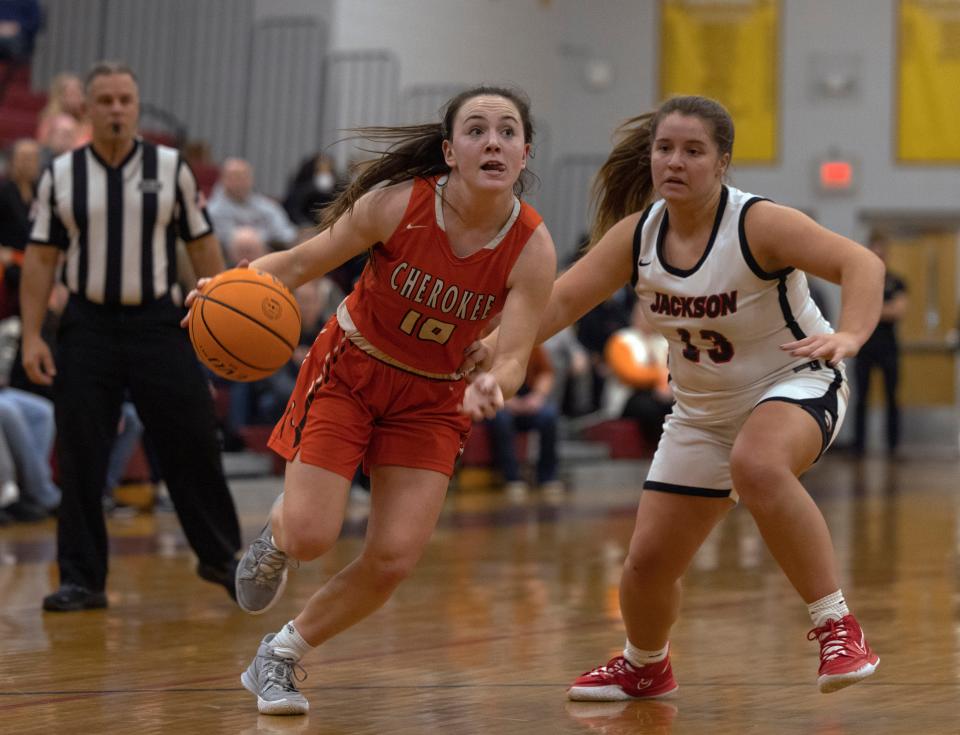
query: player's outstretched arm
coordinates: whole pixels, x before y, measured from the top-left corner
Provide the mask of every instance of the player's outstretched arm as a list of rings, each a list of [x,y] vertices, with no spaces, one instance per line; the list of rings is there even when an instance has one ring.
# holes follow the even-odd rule
[[[579,319],[597,305],[604,301],[630,280],[632,273],[632,240],[640,215],[634,214],[625,218],[612,227],[593,248],[555,281],[537,331],[535,344],[539,344]],[[471,345],[465,353],[460,372],[468,373],[474,370],[488,370],[497,351],[501,332],[499,327],[482,340]]]
[[[503,392],[505,398],[512,396],[523,382],[530,353],[533,347],[542,314],[550,296],[552,283],[556,273],[556,255],[553,241],[545,225],[541,224],[533,234],[517,260],[507,280],[508,293],[500,318],[499,337],[496,350],[493,355],[490,370]]]
[[[273,274],[292,290],[309,281],[323,276],[335,268],[379,243],[386,242],[400,223],[409,200],[413,185],[411,181],[367,192],[358,200],[352,210],[348,211],[329,228],[290,249],[268,254],[252,262],[251,267]]]
[[[854,355],[874,330],[879,319],[882,304],[884,269],[882,260],[865,247],[820,225],[798,210],[768,202],[759,202],[748,210],[745,222],[747,240],[760,267],[771,274],[792,266],[841,286],[841,313],[836,333],[815,335],[780,346],[795,356],[835,362]]]

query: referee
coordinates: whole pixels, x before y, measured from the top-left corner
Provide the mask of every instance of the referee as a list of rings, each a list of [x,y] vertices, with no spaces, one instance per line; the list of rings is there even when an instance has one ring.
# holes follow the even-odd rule
[[[58,518],[58,559],[61,587],[42,601],[45,611],[70,611],[105,607],[108,543],[101,501],[111,446],[116,434],[124,392],[128,391],[147,430],[154,440],[162,471],[186,537],[199,558],[198,575],[232,590],[235,555],[241,544],[235,508],[223,474],[211,394],[185,332],[178,326],[183,313],[176,278],[176,239],[184,239],[197,275],[212,276],[223,269],[222,254],[202,206],[195,176],[176,150],[137,139],[139,96],[136,77],[129,67],[115,61],[94,64],[85,81],[86,103],[93,129],[92,144],[57,157],[42,175],[21,282],[24,368],[32,382],[53,386],[58,436],[57,451],[63,496]],[[60,258],[70,297],[59,326],[56,361],[39,332]]]

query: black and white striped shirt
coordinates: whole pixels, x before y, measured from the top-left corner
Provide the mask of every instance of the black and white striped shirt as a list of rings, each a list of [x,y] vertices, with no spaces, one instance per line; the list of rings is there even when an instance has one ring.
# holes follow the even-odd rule
[[[57,246],[66,252],[63,279],[70,292],[95,303],[109,305],[136,305],[149,303],[167,294],[177,281],[176,238],[190,242],[213,231],[200,199],[200,193],[194,175],[177,150],[137,139],[131,152],[118,167],[111,167],[88,145],[54,159],[40,178],[30,242]]]

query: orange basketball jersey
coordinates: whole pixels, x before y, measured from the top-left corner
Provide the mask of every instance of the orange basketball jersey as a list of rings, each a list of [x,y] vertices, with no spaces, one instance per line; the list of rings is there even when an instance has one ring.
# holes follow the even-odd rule
[[[438,379],[455,379],[466,348],[481,335],[484,326],[502,310],[507,291],[505,282],[526,242],[543,218],[531,207],[516,199],[513,213],[498,235],[481,250],[465,258],[456,257],[444,231],[440,194],[446,178],[415,180],[403,220],[387,242],[374,247],[372,256],[355,288],[338,309],[338,321],[352,342],[376,358],[412,372]]]

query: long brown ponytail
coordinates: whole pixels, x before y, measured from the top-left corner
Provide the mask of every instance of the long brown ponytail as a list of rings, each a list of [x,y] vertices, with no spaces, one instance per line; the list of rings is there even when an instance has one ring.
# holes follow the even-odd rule
[[[653,194],[653,187],[650,163],[652,128],[651,124],[655,113],[648,113],[630,119],[616,129],[615,136],[616,144],[597,174],[593,186],[592,197],[594,216],[590,234],[590,245],[594,244],[617,222],[624,217],[646,207]]]
[[[444,105],[440,122],[405,126],[378,126],[353,129],[351,139],[363,139],[375,144],[386,145],[386,150],[373,160],[360,165],[360,172],[348,187],[322,211],[319,227],[322,230],[330,227],[345,213],[351,210],[362,195],[381,184],[393,184],[416,178],[425,178],[450,173],[442,152],[442,140],[449,140],[457,112],[465,102],[479,96],[501,96],[516,106],[520,115],[525,143],[532,143],[534,134],[529,101],[525,93],[517,89],[484,85],[479,85],[462,92],[451,99]],[[529,187],[533,174],[525,169],[514,186],[515,193],[519,196]]]

